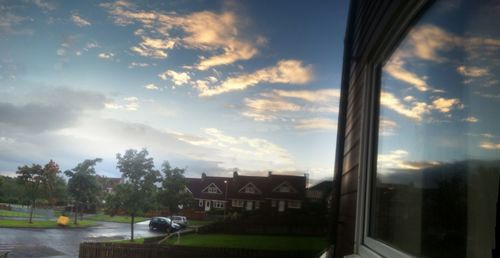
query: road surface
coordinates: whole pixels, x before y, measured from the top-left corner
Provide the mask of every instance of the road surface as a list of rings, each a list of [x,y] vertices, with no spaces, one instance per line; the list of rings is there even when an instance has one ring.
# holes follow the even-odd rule
[[[78,250],[80,242],[110,241],[111,240],[130,239],[130,224],[125,223],[99,222],[100,225],[95,227],[82,229],[16,229],[0,228],[0,253],[6,251],[10,251],[9,258],[41,257],[64,258],[73,258],[78,257]],[[135,238],[158,236],[162,235],[161,233],[150,231],[148,227],[149,220],[135,224]]]

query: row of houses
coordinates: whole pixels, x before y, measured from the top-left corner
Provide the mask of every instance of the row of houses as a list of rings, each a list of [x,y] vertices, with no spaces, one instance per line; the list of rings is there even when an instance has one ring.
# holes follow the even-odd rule
[[[300,176],[273,174],[269,171],[267,177],[259,176],[250,176],[240,175],[235,171],[232,177],[219,177],[207,176],[204,172],[200,178],[187,178],[187,188],[192,195],[195,201],[195,209],[205,211],[221,209],[234,210],[244,210],[248,211],[257,210],[264,208],[281,212],[288,210],[296,210],[302,208],[307,197],[314,201],[320,201],[331,191],[331,187],[324,188],[323,186],[332,185],[331,181],[326,183],[318,184],[319,188],[313,188],[306,190],[307,184],[307,175]]]
[[[295,210],[302,209],[305,201],[316,203],[323,203],[328,206],[329,196],[333,186],[332,181],[324,181],[307,189],[308,179],[306,173],[302,176],[274,174],[269,171],[267,176],[252,176],[240,175],[236,170],[231,177],[222,177],[208,176],[203,172],[200,178],[186,178],[186,184],[187,190],[192,194],[194,201],[190,208],[204,212],[216,210],[249,211],[263,209],[263,208],[282,212],[289,210]],[[112,193],[115,186],[123,182],[122,178],[110,178],[98,176],[98,180],[101,184],[107,193]]]

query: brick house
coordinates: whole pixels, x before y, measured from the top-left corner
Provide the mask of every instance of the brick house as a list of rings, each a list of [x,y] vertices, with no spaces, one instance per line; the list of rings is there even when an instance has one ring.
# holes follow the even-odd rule
[[[307,176],[277,175],[270,172],[267,177],[257,176],[244,176],[234,172],[232,177],[217,177],[207,176],[204,172],[200,178],[187,178],[187,188],[192,194],[195,201],[195,205],[198,210],[210,211],[220,209],[218,210],[249,211],[265,208],[283,212],[289,209],[301,209],[305,196],[305,192]]]

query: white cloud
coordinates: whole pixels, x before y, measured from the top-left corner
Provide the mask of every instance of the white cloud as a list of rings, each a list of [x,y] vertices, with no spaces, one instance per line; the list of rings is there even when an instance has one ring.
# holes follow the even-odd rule
[[[384,71],[390,74],[394,78],[409,84],[416,88],[417,90],[422,91],[428,91],[430,88],[425,79],[412,72],[408,71],[404,66],[405,63],[400,55],[397,52],[389,61],[384,67]]]
[[[457,68],[457,72],[465,76],[472,77],[481,77],[489,75],[489,69],[485,68],[477,67],[470,66],[472,67],[460,66],[458,67]]]
[[[107,52],[102,52],[104,53],[99,53],[98,56],[99,58],[104,59],[109,59],[113,57],[114,55],[113,53]]]
[[[166,71],[158,75],[161,79],[166,80],[170,78],[170,79],[175,85],[180,86],[186,84],[190,81],[191,78],[188,73],[184,72],[176,72],[172,70],[166,70]]]
[[[53,3],[42,0],[34,0],[33,3],[38,7],[43,10],[50,11],[52,11],[56,9],[56,7]]]
[[[101,4],[102,7],[106,8],[113,18],[116,25],[126,26],[133,23],[138,23],[142,25],[141,29],[136,30],[136,35],[142,37],[142,41],[139,45],[131,48],[136,52],[144,56],[149,56],[157,58],[166,58],[167,54],[164,50],[169,49],[176,45],[191,49],[196,49],[216,54],[207,57],[203,55],[195,66],[198,70],[206,70],[212,67],[231,64],[241,60],[248,60],[255,56],[258,52],[257,45],[266,43],[262,36],[258,36],[246,37],[244,31],[246,23],[242,22],[234,12],[228,11],[217,13],[208,11],[204,11],[183,15],[154,11],[149,11],[139,10],[132,4],[121,1],[110,4]],[[145,44],[145,34],[152,35],[158,40],[165,43],[162,48],[158,48]],[[173,36],[173,31],[181,31],[180,35]]]
[[[71,19],[75,25],[79,26],[80,27],[90,26],[91,24],[90,22],[77,14],[73,14],[71,17]]]
[[[321,90],[297,90],[293,91],[289,90],[273,90],[273,93],[281,97],[294,98],[299,99],[310,102],[317,102],[326,103],[335,101],[340,98],[340,89],[323,89]]]
[[[296,121],[295,123],[295,127],[296,129],[305,130],[336,130],[337,128],[337,124],[336,120],[325,118],[313,118],[309,119],[301,119]]]
[[[149,90],[159,90],[160,88],[154,84],[148,84],[143,87]]]
[[[301,61],[295,60],[281,60],[275,66],[261,69],[249,74],[244,74],[228,78],[219,85],[211,88],[206,88],[201,90],[199,96],[213,96],[228,92],[244,90],[246,88],[255,86],[261,83],[271,83],[294,84],[304,84],[310,82],[313,78],[312,67],[309,65],[303,65]]]

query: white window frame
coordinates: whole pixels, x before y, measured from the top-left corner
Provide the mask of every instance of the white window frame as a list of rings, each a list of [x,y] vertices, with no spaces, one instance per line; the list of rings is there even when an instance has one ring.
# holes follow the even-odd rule
[[[385,43],[378,52],[377,58],[368,62],[364,70],[365,83],[363,101],[366,104],[361,112],[361,131],[359,163],[358,194],[356,206],[355,234],[354,241],[354,255],[345,256],[351,258],[357,257],[366,258],[383,258],[387,257],[396,258],[411,258],[414,257],[380,241],[368,236],[371,193],[371,183],[376,173],[376,161],[378,141],[378,126],[379,114],[380,82],[384,62],[393,55],[393,50],[397,49],[399,42],[408,36],[407,32],[415,18],[419,18],[419,14],[429,2],[428,0],[422,0],[411,10],[407,10],[407,15],[402,15],[402,20],[396,31],[387,36]]]
[[[221,194],[223,193],[218,186],[214,183],[210,183],[209,185],[202,190],[202,193],[215,194]]]

